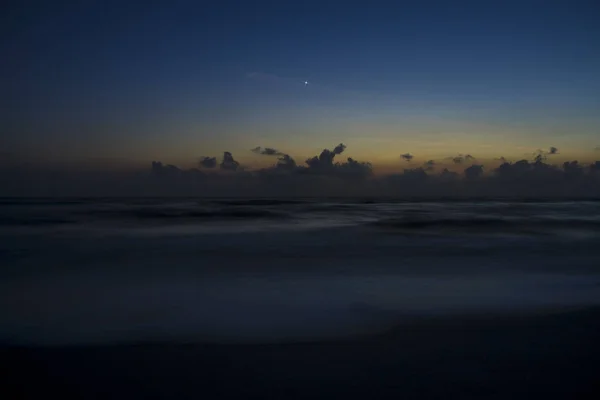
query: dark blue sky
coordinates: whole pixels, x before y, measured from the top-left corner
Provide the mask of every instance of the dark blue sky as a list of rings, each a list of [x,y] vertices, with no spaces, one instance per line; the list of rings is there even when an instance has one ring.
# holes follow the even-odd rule
[[[235,2],[149,1],[135,5],[101,1],[81,1],[66,5],[22,1],[4,7],[1,23],[1,75],[3,148],[14,159],[79,162],[110,159],[136,163],[157,159],[180,164],[193,163],[198,156],[230,151],[247,164],[265,162],[247,150],[258,145],[275,147],[303,157],[344,140],[353,156],[389,166],[398,162],[398,155],[408,151],[427,159],[460,152],[479,153],[483,158],[498,155],[516,157],[538,147],[558,146],[566,156],[594,158],[590,149],[600,143],[600,23],[600,5],[593,1],[523,1],[432,1],[370,2]]]

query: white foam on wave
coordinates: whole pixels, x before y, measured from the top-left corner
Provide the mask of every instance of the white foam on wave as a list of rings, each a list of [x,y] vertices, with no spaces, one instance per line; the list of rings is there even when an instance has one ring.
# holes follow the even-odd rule
[[[600,276],[551,275],[547,274],[438,277],[366,276],[325,276],[273,275],[257,277],[222,276],[159,276],[133,277],[88,272],[47,278],[31,278],[2,283],[0,295],[1,339],[8,343],[46,345],[108,343],[147,340],[168,340],[187,341],[204,340],[227,341],[304,340],[343,336],[379,330],[397,323],[403,314],[443,314],[508,310],[531,310],[552,306],[600,304]]]

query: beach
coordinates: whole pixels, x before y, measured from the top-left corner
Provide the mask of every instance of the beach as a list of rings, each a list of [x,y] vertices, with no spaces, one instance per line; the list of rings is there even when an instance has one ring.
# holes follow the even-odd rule
[[[473,315],[448,317],[410,318],[386,333],[333,340],[273,343],[234,344],[154,342],[95,346],[7,348],[2,349],[5,383],[21,398],[36,398],[49,394],[67,398],[322,398],[474,398],[497,399],[503,398],[592,399],[599,394],[600,348],[597,338],[600,331],[600,308],[555,310],[534,314]]]

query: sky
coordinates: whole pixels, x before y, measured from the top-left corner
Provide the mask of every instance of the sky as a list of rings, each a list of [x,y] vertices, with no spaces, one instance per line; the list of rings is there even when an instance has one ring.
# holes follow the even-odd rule
[[[600,134],[600,31],[598,2],[577,0],[344,2],[317,1],[148,1],[142,6],[125,2],[88,0],[67,2],[10,1],[0,13],[0,102],[0,161],[4,164],[23,164],[57,168],[103,169],[148,168],[153,159],[185,168],[194,167],[201,156],[219,157],[227,150],[249,170],[274,164],[274,159],[250,151],[257,146],[272,147],[301,161],[344,142],[347,156],[372,163],[375,173],[401,171],[408,164],[401,154],[413,154],[412,163],[446,159],[459,154],[473,154],[484,166],[501,156],[513,161],[530,157],[538,149],[560,148],[552,160],[590,162],[599,158]]]

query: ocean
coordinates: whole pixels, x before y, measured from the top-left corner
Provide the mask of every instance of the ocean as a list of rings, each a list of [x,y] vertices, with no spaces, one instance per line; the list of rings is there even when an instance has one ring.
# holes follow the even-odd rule
[[[396,201],[388,199],[329,199],[67,198],[5,198],[0,200],[0,359],[9,387],[23,399],[50,394],[66,398],[403,398],[597,398],[600,366],[600,201]]]
[[[117,343],[139,340],[214,341],[268,341],[309,340],[385,330],[406,316],[545,310],[555,307],[600,305],[600,202],[502,202],[416,202],[383,200],[297,199],[152,199],[4,199],[0,201],[0,292],[1,340],[13,344]]]

